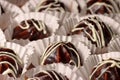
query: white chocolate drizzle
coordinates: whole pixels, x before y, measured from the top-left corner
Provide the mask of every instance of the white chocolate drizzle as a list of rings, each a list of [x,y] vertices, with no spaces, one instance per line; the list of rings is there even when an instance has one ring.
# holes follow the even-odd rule
[[[0,55],[1,59],[3,57],[1,56],[8,57],[9,60],[9,58],[12,59],[14,61],[14,65],[13,63],[6,60],[0,61],[0,65],[6,64],[10,66],[3,72],[2,73],[3,75],[11,73],[14,78],[16,78],[17,73],[18,75],[19,66],[22,66],[22,62],[18,56],[16,55],[18,54],[7,52],[8,51],[4,52],[6,51],[0,51]]]
[[[32,19],[30,20],[35,28],[39,31],[43,31],[44,35],[45,34],[47,33],[45,23],[44,25],[43,21],[39,20],[36,20]],[[24,21],[26,26],[23,26],[19,24],[20,28],[25,29],[27,29],[31,27],[27,20]]]
[[[65,11],[60,5],[58,0],[52,0],[55,1],[50,3],[46,5],[43,4],[47,2],[47,0],[41,0],[41,1],[37,6],[35,11],[43,10],[48,11],[55,11],[53,10],[58,11],[64,12]],[[53,5],[53,9],[52,7]]]
[[[38,77],[40,77],[39,74],[40,73],[42,73],[50,77],[51,79],[52,80],[62,80],[60,79],[65,80],[67,80],[65,77],[58,73],[52,70],[48,71],[44,71],[46,70],[42,71],[38,71],[40,72],[34,74],[33,77],[34,78],[29,78],[26,80],[42,80]],[[38,74],[38,76],[34,76],[37,75]]]
[[[88,7],[88,11],[89,10],[91,14],[94,14],[94,11],[98,11],[96,10],[100,9],[100,7],[104,6],[107,10],[109,13],[113,13],[120,12],[120,11],[117,5],[114,0],[107,0],[112,4],[110,4],[103,2],[96,2],[92,4],[92,5]],[[89,1],[88,0],[88,2],[89,2]],[[93,9],[94,9],[94,10],[93,11]]]
[[[109,32],[111,36],[110,36],[111,38],[113,34],[109,26],[103,22],[97,17],[89,17],[86,19],[84,19],[79,22],[79,24],[75,25],[73,29],[72,28],[71,32],[79,31],[83,31],[90,39],[91,40],[94,42],[96,42],[97,47],[101,47],[100,48],[105,46],[105,39],[103,31],[104,27],[106,27]],[[92,34],[91,34],[87,31],[85,27],[87,27],[88,30],[91,31]],[[86,25],[87,26],[78,26],[82,23]],[[96,26],[98,29],[98,31],[95,27],[96,24]],[[90,23],[93,22],[95,24]],[[89,22],[90,20],[91,22]]]
[[[45,51],[41,57],[40,62],[41,65],[43,65],[45,60],[51,55],[53,51],[59,47],[60,45],[64,45],[66,47],[70,50],[74,52],[71,54],[78,56],[76,57],[77,61],[77,62],[73,60],[73,59],[68,62],[71,63],[75,64],[76,67],[80,67],[80,58],[79,54],[74,48],[70,47],[67,45],[66,46],[67,42],[57,42],[53,44],[52,44],[47,47]]]
[[[99,80],[100,77],[102,76],[104,73],[109,72],[107,71],[109,68],[114,68],[114,67],[120,68],[120,60],[116,61],[115,60],[106,60],[98,63],[98,64],[95,66],[95,70],[92,73],[89,78],[90,80],[92,80],[92,78],[97,71],[102,66],[106,64],[112,64],[108,66],[106,68],[102,69],[101,73],[99,75],[96,79]],[[110,73],[110,72],[109,73]]]

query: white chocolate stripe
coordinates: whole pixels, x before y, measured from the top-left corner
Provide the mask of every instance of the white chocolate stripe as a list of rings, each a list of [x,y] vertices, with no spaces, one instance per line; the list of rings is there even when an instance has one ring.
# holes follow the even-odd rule
[[[4,54],[0,54],[0,57],[5,56],[9,57],[13,59],[15,63],[15,65],[14,65],[17,70],[18,70],[18,65],[16,59],[14,57]],[[2,61],[1,60],[1,62],[2,62]]]
[[[41,71],[37,73],[34,75],[34,76],[42,72],[43,73],[47,74],[51,79],[53,79],[52,75],[47,71]],[[38,77],[39,77],[39,76],[38,75]]]
[[[107,61],[103,61],[99,63],[97,64],[99,65],[96,65],[95,69],[90,76],[90,80],[92,79],[92,77],[99,68],[105,64],[111,63],[111,66],[107,66],[110,67],[115,67],[115,66],[119,68],[120,68],[120,61],[118,62],[117,62],[113,60],[105,60]]]
[[[8,68],[7,70],[2,73],[2,75],[5,75],[11,73],[12,74],[15,79],[16,77],[16,76],[14,72],[12,72],[14,71]]]
[[[44,34],[46,34],[47,32],[45,28],[46,28],[45,24],[43,23],[43,21],[40,20],[36,20],[36,22],[33,20],[32,19],[30,20],[36,29],[39,31],[42,31],[42,29]],[[23,26],[19,24],[19,25],[22,29],[28,29],[31,26],[28,24],[27,20],[25,20],[25,24],[26,26]],[[36,23],[36,22],[38,22]],[[37,24],[38,23],[38,24]]]
[[[43,61],[44,55],[45,57],[47,53],[48,54],[53,48],[53,51],[55,46],[56,47],[61,46],[59,45],[63,42],[58,42],[53,44],[52,44],[47,47],[43,54],[41,58]],[[56,49],[57,48],[55,48],[55,49]]]
[[[60,6],[61,5],[56,3],[59,3],[58,0],[55,0],[55,2],[52,2],[46,5],[42,5],[48,0],[45,0],[39,4],[38,5],[35,10],[35,11],[39,11],[40,10],[45,9],[45,11],[52,10],[57,10],[64,11],[64,9]],[[58,8],[52,8],[52,6],[56,7]]]
[[[111,13],[112,12],[112,13],[115,13],[115,11],[114,9],[113,6],[110,5],[102,2],[97,2],[95,3],[89,7],[88,8],[91,11],[91,13],[93,13],[91,8],[94,7],[95,5],[98,5],[98,6],[104,5],[106,8]],[[109,8],[111,8],[109,9]],[[110,10],[110,9],[112,9]],[[111,10],[113,10],[111,11]]]
[[[18,57],[17,53],[16,55],[12,53],[8,52],[0,51],[0,55],[3,54],[9,55],[14,57],[14,58],[18,60],[19,63],[22,63],[22,60]]]
[[[99,19],[97,17],[95,18],[95,17],[92,17],[92,18],[87,18],[86,20],[83,20],[80,22],[80,25],[81,23],[84,23],[85,25],[88,25],[88,27],[92,31],[92,35],[89,33],[84,28],[82,28],[83,26],[80,27],[80,28],[77,28],[77,26],[79,26],[79,24],[78,25],[75,25],[75,27],[72,29],[72,32],[77,31],[77,30],[82,30],[83,29],[83,30],[89,37],[94,42],[96,42],[96,43],[98,47],[102,47],[102,46],[105,46],[105,41],[104,40],[106,39],[104,38],[103,30],[105,26],[109,32],[110,31],[110,33],[112,37],[112,31],[110,30],[109,26],[103,23],[100,19]],[[90,22],[89,21],[91,21],[96,24],[95,25],[97,26],[98,29],[99,29],[100,35],[99,35],[98,31],[95,29],[94,25]],[[88,20],[88,21],[87,21]],[[103,27],[103,28],[102,28]]]
[[[71,50],[76,54],[78,63],[76,65],[75,61],[72,60],[72,62],[74,62],[77,67],[80,67],[80,57],[78,53],[75,49],[68,46],[64,43],[63,42],[60,42],[50,45],[51,47],[46,51],[45,49],[45,53],[44,51],[42,58],[41,56],[40,64],[43,65],[45,60],[46,60],[46,58],[50,56],[50,55],[55,49],[61,45],[63,45],[67,47],[67,48]],[[69,63],[71,62],[70,60]],[[73,55],[74,55],[74,54],[73,53]]]
[[[0,61],[0,64],[6,64],[10,65],[15,73],[16,74],[17,74],[17,70],[15,69],[14,65],[13,65],[10,63],[6,61],[2,61],[1,63]]]

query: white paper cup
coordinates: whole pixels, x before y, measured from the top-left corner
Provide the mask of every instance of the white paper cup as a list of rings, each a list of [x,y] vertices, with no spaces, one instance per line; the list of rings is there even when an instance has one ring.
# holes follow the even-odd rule
[[[5,0],[7,1],[20,7],[21,7],[28,1],[30,0]]]
[[[74,26],[74,25],[78,24],[80,20],[86,19],[86,18],[95,16],[99,17],[102,21],[109,25],[112,30],[115,34],[120,34],[120,24],[115,21],[111,18],[106,16],[100,15],[90,15],[86,16],[82,16],[84,17],[76,16],[75,18],[71,18],[65,21],[61,27],[59,27],[61,28],[56,31],[57,36],[58,35],[66,35],[67,36],[73,28]],[[88,46],[88,47],[94,55],[97,51],[97,53],[102,53],[107,51],[106,47],[101,50],[101,49],[96,47],[95,45],[90,42],[92,41],[90,41],[85,37],[83,37],[82,33],[79,37],[78,35],[79,39],[79,41],[82,42],[87,46]],[[62,34],[61,32],[62,30]]]
[[[44,22],[46,24],[47,28],[51,34],[52,35],[54,35],[54,33],[59,27],[58,21],[59,19],[51,15],[37,12],[32,12],[34,13],[30,13],[22,14],[18,16],[14,19],[13,18],[12,25],[11,23],[7,29],[6,29],[4,33],[5,33],[6,39],[9,41],[17,42],[22,45],[26,45],[29,41],[30,40],[22,40],[22,39],[18,41],[19,40],[14,39],[16,40],[12,40],[13,29],[19,24],[23,21],[26,20],[31,19],[40,20]]]
[[[89,78],[91,74],[94,67],[100,62],[105,60],[114,59],[120,59],[120,52],[110,52],[110,53],[95,55],[93,55],[89,56],[84,65],[84,66],[79,69],[79,74],[83,79],[84,80],[89,80]]]
[[[19,45],[19,44],[8,42],[0,42],[0,47],[4,48],[8,48],[11,49],[19,56],[23,63],[23,68],[24,66],[23,71],[23,74],[25,70],[24,69],[25,69],[29,66],[31,62],[28,60],[32,57],[31,56],[34,52],[33,53],[33,48],[29,48],[31,47],[27,48]]]
[[[33,58],[35,59],[30,59],[32,60],[32,64],[35,66],[38,66],[40,62],[40,57],[49,45],[54,43],[63,41],[64,43],[64,41],[67,42],[71,42],[76,48],[81,57],[82,61],[83,64],[84,62],[91,53],[89,49],[87,48],[88,47],[83,44],[77,41],[77,38],[75,37],[59,36],[51,36],[51,37],[40,40],[35,41],[31,42],[27,45],[25,46],[28,47],[33,47],[35,51],[35,55],[33,55]],[[36,58],[34,58],[35,56]]]
[[[18,7],[15,5],[8,2],[4,0],[0,0],[0,3],[3,8],[5,12],[6,13],[11,14],[13,18],[20,14],[23,14],[22,10]]]
[[[24,77],[30,77],[28,78],[32,77],[37,73],[44,70],[53,70],[63,75],[64,76],[65,76],[70,80],[82,80],[82,79],[76,72],[77,69],[75,68],[76,67],[72,68],[70,66],[62,64],[63,63],[59,63],[57,64],[53,64],[41,66],[39,66],[28,71],[24,74],[22,76],[20,79],[23,80],[26,78]],[[18,78],[18,80],[19,80],[19,79]]]
[[[80,5],[81,9],[81,13],[85,5],[84,0],[82,0],[82,3],[77,2],[74,0],[68,0],[70,1],[62,0],[58,0],[63,3],[68,10],[69,11],[73,13],[78,13],[78,5]],[[22,8],[24,12],[34,12],[35,10],[35,9],[40,2],[42,0],[29,0]]]

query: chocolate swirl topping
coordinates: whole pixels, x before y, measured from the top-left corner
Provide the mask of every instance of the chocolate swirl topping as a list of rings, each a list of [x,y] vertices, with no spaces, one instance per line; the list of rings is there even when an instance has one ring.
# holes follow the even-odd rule
[[[47,48],[43,54],[40,59],[40,65],[50,64],[53,63],[57,63],[61,62],[66,64],[67,63],[72,64],[70,65],[75,65],[76,67],[80,67],[81,65],[81,61],[80,56],[78,52],[72,43],[68,42],[59,42],[52,44],[49,46]]]
[[[35,74],[33,78],[29,78],[26,80],[70,80],[65,76],[62,75],[62,74],[55,72],[57,71],[51,70],[48,70],[44,71],[40,71],[40,72]]]
[[[70,34],[72,35],[77,34],[82,34],[90,40],[91,40],[92,43],[96,45],[96,46],[101,48],[105,46],[107,46],[107,45],[112,38],[113,33],[108,25],[103,22],[99,17],[95,16],[93,17],[89,17],[80,21],[77,25],[75,25],[73,29],[72,29]]]
[[[120,11],[114,0],[90,0],[88,1],[87,2],[87,13],[90,14],[105,14],[105,13],[109,14],[112,13],[110,14],[115,13],[119,13]]]
[[[49,11],[57,11],[64,12],[65,11],[65,7],[63,3],[62,3],[57,0],[41,0],[37,7],[36,6],[36,11],[39,11],[40,12],[44,10]]]
[[[22,68],[23,68],[21,59],[17,56],[13,50],[6,48],[0,48],[0,74],[4,74],[2,75],[8,74],[10,76],[15,78],[19,76],[22,72]]]
[[[120,59],[114,60],[116,59],[109,59],[111,60],[106,60],[98,63],[94,68],[92,74],[90,76],[90,80],[120,80]]]
[[[29,39],[31,41],[39,39],[42,39],[46,37],[50,36],[50,34],[46,27],[47,26],[43,23],[44,22],[40,20],[30,19],[31,20],[26,20],[21,22],[20,25],[14,28],[13,35],[12,39]]]

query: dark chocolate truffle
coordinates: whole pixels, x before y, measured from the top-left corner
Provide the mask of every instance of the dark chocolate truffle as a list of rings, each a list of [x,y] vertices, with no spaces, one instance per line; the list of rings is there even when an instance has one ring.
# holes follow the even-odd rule
[[[57,11],[65,11],[65,7],[63,3],[62,3],[57,0],[41,0],[41,1],[36,8],[37,9],[35,10],[40,12],[44,10]]]
[[[110,14],[119,13],[120,11],[117,5],[114,0],[91,0],[87,1],[87,14]]]
[[[78,52],[73,44],[69,42],[57,42],[53,44],[47,47],[47,48],[41,57],[40,62],[41,65],[43,65],[55,63],[60,63],[61,62],[65,64],[68,63],[72,65],[76,65],[74,66],[79,67],[81,66],[81,61],[80,56]]]
[[[62,75],[62,74],[55,72],[57,71],[52,70],[48,70],[46,71],[42,71],[38,73],[37,73],[32,77],[34,78],[29,78],[26,80],[70,80],[65,76]]]
[[[13,31],[12,39],[29,39],[31,41],[45,38],[51,35],[50,34],[50,33],[47,29],[46,25],[40,20],[30,19],[31,20],[26,20],[21,22],[20,25],[16,26]]]
[[[113,33],[109,25],[105,24],[99,17],[95,16],[90,16],[92,17],[88,17],[84,19],[83,19],[76,25],[74,27],[68,35],[76,35],[74,34],[80,35],[84,35],[86,37],[94,44],[98,47],[101,48],[107,46],[107,45],[110,41],[112,39]]]
[[[4,75],[7,74],[11,77],[17,78],[16,77],[20,76],[21,72],[22,74],[23,64],[21,60],[13,50],[6,48],[0,48],[0,74]]]
[[[41,0],[39,4],[37,5],[36,10],[37,11],[41,12],[42,11],[56,11],[63,12],[67,11],[72,12],[63,4],[65,3],[63,3],[58,0]],[[82,11],[81,10],[80,6],[78,5],[77,4],[77,8],[76,6],[78,12]],[[77,2],[75,3],[79,4]]]
[[[116,60],[110,59],[111,60],[106,60],[98,63],[94,68],[90,76],[90,80],[120,80],[120,60]]]

